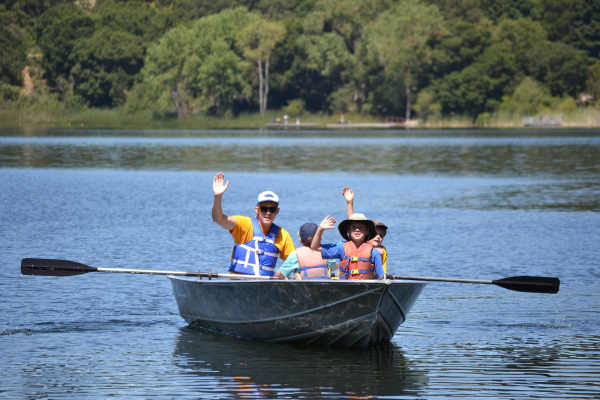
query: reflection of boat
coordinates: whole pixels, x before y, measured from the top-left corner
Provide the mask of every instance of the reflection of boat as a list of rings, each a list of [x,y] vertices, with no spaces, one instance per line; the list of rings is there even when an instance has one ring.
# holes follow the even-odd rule
[[[298,342],[363,348],[389,341],[410,310],[426,283],[392,280],[376,281],[290,281],[195,280],[170,276],[181,316],[188,322],[249,338],[277,342]]]
[[[360,398],[367,396],[400,396],[417,397],[428,382],[428,373],[405,356],[402,350],[392,343],[373,347],[368,350],[360,350],[319,347],[291,344],[273,344],[239,339],[202,330],[189,326],[181,329],[174,351],[174,364],[191,376],[185,379],[197,397],[211,397],[200,392],[205,390],[217,398],[320,398],[324,397],[335,398],[343,397]]]

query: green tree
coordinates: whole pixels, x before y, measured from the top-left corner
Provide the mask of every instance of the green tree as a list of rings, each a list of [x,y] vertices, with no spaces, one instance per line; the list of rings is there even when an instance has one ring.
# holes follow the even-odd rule
[[[59,5],[48,10],[38,20],[35,27],[37,40],[43,54],[42,61],[42,67],[44,68],[46,77],[50,86],[55,86],[57,78],[61,76],[65,78],[69,77],[72,69],[76,62],[73,58],[73,49],[78,41],[92,36],[95,30],[95,26],[92,18],[76,7],[72,5]]]
[[[586,90],[593,98],[594,102],[598,103],[600,99],[600,60],[593,65],[589,68],[588,82],[587,80]]]
[[[506,96],[501,106],[502,109],[509,111],[526,114],[533,114],[547,110],[557,101],[551,95],[549,89],[527,76],[516,88],[512,96]]]
[[[446,30],[444,35],[432,37],[429,43],[431,47],[431,64],[428,69],[434,78],[440,78],[449,73],[462,70],[471,64],[493,43],[492,36],[492,30],[493,26],[490,20],[484,20],[474,23],[461,20],[455,20],[445,24]]]
[[[185,116],[185,103],[190,83],[197,73],[195,68],[198,61],[193,55],[192,47],[193,39],[193,31],[181,25],[170,30],[154,45],[148,49],[144,67],[142,71],[144,82],[159,98],[159,109],[167,109],[171,104],[177,117],[181,119]]]
[[[144,49],[163,35],[166,31],[166,12],[161,13],[156,7],[151,4],[138,1],[132,1],[122,2],[113,0],[109,0],[96,7],[93,14],[97,27],[102,28],[107,28],[113,31],[121,31],[126,32],[140,40]]]
[[[593,63],[596,58],[600,55],[600,0],[573,0],[569,1],[553,0],[536,0],[536,7],[541,17],[540,19],[545,28],[548,32],[550,41],[560,41],[571,45],[577,49],[584,51],[587,55],[589,64]]]
[[[76,62],[71,71],[71,77],[75,86],[75,93],[82,96],[90,105],[98,107],[111,107],[121,105],[125,102],[125,92],[132,87],[135,75],[142,69],[144,57],[144,48],[140,38],[123,31],[114,31],[109,28],[105,27],[97,30],[90,38],[79,40],[73,48],[72,59]]]
[[[298,44],[306,54],[306,67],[310,70],[317,72],[321,75],[323,80],[319,85],[323,88],[329,87],[333,90],[327,96],[329,106],[332,110],[339,111],[350,108],[359,111],[363,109],[369,95],[369,84],[370,78],[379,66],[378,59],[371,57],[365,44],[365,29],[383,12],[391,7],[392,2],[388,0],[320,0],[315,5],[314,10],[303,19],[304,34],[298,38]]]
[[[243,59],[231,50],[229,46],[225,40],[220,39],[213,42],[211,46],[210,52],[202,62],[198,70],[197,80],[199,88],[205,101],[208,100],[208,104],[214,107],[216,115],[220,117],[224,115],[231,115],[234,101],[240,96],[249,97],[251,93],[251,87],[248,77],[249,65],[245,63]]]
[[[546,84],[549,88],[553,96],[562,97],[566,95],[577,97],[585,88],[588,75],[587,62],[588,59],[583,51],[578,50],[566,43],[545,41],[541,43],[533,49],[527,69],[527,73],[537,80]]]
[[[232,10],[224,10],[217,14],[208,16],[200,19],[192,26],[193,38],[193,52],[198,63],[197,73],[193,83],[195,90],[200,94],[204,110],[212,109],[219,116],[233,113],[233,104],[236,100],[249,97],[251,93],[250,76],[251,65],[243,59],[241,41],[242,37],[239,33],[261,18],[258,14],[251,13],[244,7],[239,7]]]
[[[269,90],[269,74],[270,62],[276,45],[284,39],[285,31],[285,26],[281,23],[260,19],[247,26],[241,33],[241,44],[244,49],[244,56],[256,64],[259,77],[259,103],[261,115],[264,115],[267,109],[267,101]]]
[[[152,41],[161,36],[164,31],[164,18],[159,14],[157,9],[148,4],[137,2],[120,3],[110,0],[102,3],[95,8],[92,15],[95,23],[96,29],[93,35],[87,38],[82,38],[76,41],[70,58],[75,62],[70,73],[77,94],[81,95],[89,104],[98,107],[112,107],[121,105],[125,102],[126,94],[131,88],[137,75],[143,66],[146,50]]]
[[[23,38],[16,35],[8,28],[5,25],[0,27],[0,85],[21,85],[21,72],[26,63],[25,43]]]
[[[530,18],[534,19],[538,18],[538,13],[533,0],[484,0],[482,5],[484,9],[491,18],[495,20],[506,19]]]
[[[385,69],[386,74],[395,85],[403,84],[406,91],[406,121],[410,121],[411,109],[411,91],[416,84],[415,76],[425,64],[429,62],[430,50],[428,43],[432,35],[438,31],[441,35],[443,19],[436,6],[423,4],[416,0],[404,0],[388,11],[381,14],[374,25],[370,29],[370,48],[377,53]]]
[[[476,118],[479,114],[496,110],[500,104],[502,98],[511,88],[514,77],[518,71],[512,50],[506,43],[496,43],[485,49],[487,50],[471,64],[462,70],[450,73],[434,81],[432,85],[437,89],[437,98],[445,115],[452,113],[466,113]]]
[[[584,53],[565,43],[546,41],[546,32],[541,23],[525,18],[516,20],[506,20],[501,22],[494,31],[494,40],[508,45],[514,55],[516,65],[518,69],[517,75],[526,75],[532,76],[536,80],[548,86],[553,96],[561,97],[567,95],[576,97],[585,87],[587,72],[586,66],[587,61]]]
[[[241,7],[233,10],[225,10],[218,14],[208,16],[200,19],[190,28],[180,25],[170,30],[154,45],[149,48],[142,73],[144,85],[139,89],[133,88],[136,94],[135,101],[140,103],[138,94],[150,91],[157,94],[159,109],[165,110],[172,108],[179,118],[184,118],[186,107],[199,105],[204,112],[212,110],[219,116],[231,114],[234,102],[239,99],[249,97],[251,93],[250,74],[251,65],[241,57],[242,50],[239,32],[261,17]],[[135,109],[132,103],[130,109]]]

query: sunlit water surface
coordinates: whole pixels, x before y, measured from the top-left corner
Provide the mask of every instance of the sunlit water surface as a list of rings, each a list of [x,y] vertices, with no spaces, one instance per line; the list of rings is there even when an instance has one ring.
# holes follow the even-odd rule
[[[592,398],[600,395],[600,134],[594,131],[494,131],[326,132],[65,131],[0,131],[0,388],[0,398],[104,398],[111,397],[216,399],[227,398],[432,398],[439,397],[500,398]],[[212,177],[221,170],[232,183],[224,197],[225,213],[251,216],[258,192],[273,189],[281,198],[278,221],[296,240],[298,227],[305,222],[320,222],[328,213],[341,220],[346,216],[342,188],[349,185],[356,192],[355,209],[390,226],[385,242],[389,255],[389,273],[480,279],[495,279],[520,275],[558,276],[562,287],[557,295],[519,293],[488,285],[429,283],[389,345],[364,351],[256,342],[217,334],[189,326],[180,318],[169,281],[165,276],[97,274],[58,278],[19,275],[21,257],[69,259],[97,267],[226,272],[232,243],[230,235],[211,221]],[[329,230],[324,241],[340,241],[339,234]]]

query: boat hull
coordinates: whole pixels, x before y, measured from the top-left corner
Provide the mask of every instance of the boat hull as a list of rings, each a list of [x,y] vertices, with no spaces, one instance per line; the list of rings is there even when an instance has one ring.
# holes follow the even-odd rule
[[[390,341],[398,327],[402,324],[426,283],[393,280],[381,281],[287,281],[197,280],[169,276],[181,316],[189,323],[248,338],[276,342],[300,342],[313,344],[363,348]]]

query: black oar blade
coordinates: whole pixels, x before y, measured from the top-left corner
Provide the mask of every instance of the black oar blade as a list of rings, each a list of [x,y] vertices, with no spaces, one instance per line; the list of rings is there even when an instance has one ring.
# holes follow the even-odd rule
[[[97,269],[86,265],[71,261],[65,260],[46,259],[24,258],[21,263],[21,271],[23,275],[57,276],[72,276],[97,271]]]
[[[558,278],[550,277],[517,276],[498,280],[493,280],[492,283],[499,286],[510,290],[523,292],[554,294],[559,291],[560,281]]]

